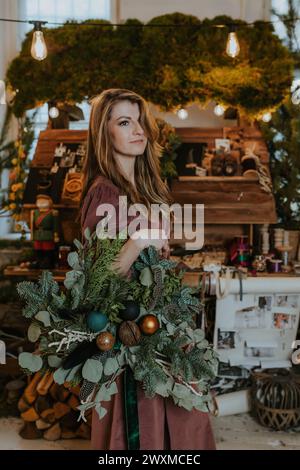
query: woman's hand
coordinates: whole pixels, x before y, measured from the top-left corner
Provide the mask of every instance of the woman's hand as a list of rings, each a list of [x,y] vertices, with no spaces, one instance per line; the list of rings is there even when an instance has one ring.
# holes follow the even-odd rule
[[[168,248],[168,242],[166,234],[164,230],[160,229],[150,229],[152,230],[145,229],[134,232],[130,237],[135,247],[140,251],[150,246],[154,246],[157,250],[161,250],[166,251]]]
[[[136,260],[142,250],[150,246],[154,246],[158,251],[159,249],[163,257],[168,257],[169,253],[169,247],[167,238],[166,234],[163,230],[159,229],[155,229],[150,232],[146,229],[135,232],[123,246],[119,254],[116,259],[112,264],[112,269],[122,275],[127,275],[132,265]],[[152,236],[149,239],[149,233]]]

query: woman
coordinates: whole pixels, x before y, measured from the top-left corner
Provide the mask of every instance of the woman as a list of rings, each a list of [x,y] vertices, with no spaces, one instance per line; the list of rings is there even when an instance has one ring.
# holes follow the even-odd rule
[[[168,204],[171,200],[169,193],[159,174],[159,159],[160,147],[157,142],[158,131],[154,120],[144,99],[135,93],[124,89],[111,89],[103,92],[92,101],[88,140],[87,156],[84,167],[84,183],[82,200],[81,221],[83,232],[88,226],[92,233],[101,219],[96,213],[99,205],[111,203],[117,211],[117,221],[120,208],[119,195],[126,196],[130,204],[141,203],[149,209],[151,204]],[[170,398],[166,399],[159,396],[151,399],[146,398],[141,387],[137,386],[139,433],[140,449],[215,449],[208,414],[194,410],[190,412],[176,406]],[[121,450],[127,448],[124,420],[123,393],[122,375],[117,382],[119,392],[105,406],[108,411],[104,418],[99,420],[96,413],[93,414],[92,431],[92,448],[100,450]],[[161,226],[156,231],[157,236],[153,238],[132,236],[126,242],[114,264],[114,269],[126,276],[131,266],[144,248],[154,245],[164,256],[168,256],[168,244]],[[115,222],[118,230],[122,228]]]

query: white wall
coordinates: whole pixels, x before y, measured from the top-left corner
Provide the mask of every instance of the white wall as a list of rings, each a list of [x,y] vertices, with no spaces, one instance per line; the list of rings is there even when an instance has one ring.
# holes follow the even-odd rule
[[[10,61],[17,55],[19,43],[18,40],[18,27],[17,23],[5,22],[0,21],[0,42],[1,46],[0,63],[0,79],[4,81],[7,67]],[[18,0],[0,0],[0,18],[14,19],[19,18],[18,9]],[[11,220],[6,217],[0,217],[0,236],[2,237],[11,231]],[[8,171],[4,171],[0,180],[0,188],[4,188],[7,187],[8,177]],[[15,137],[17,126],[15,120],[11,125],[8,137],[9,140]],[[6,105],[2,104],[0,107],[0,128],[2,127],[2,123],[6,112]]]
[[[270,13],[270,6],[271,0],[148,0],[114,0],[114,10],[117,20],[123,21],[129,18],[137,18],[142,21],[148,21],[154,17],[169,13],[178,12],[195,15],[201,19],[208,18],[212,18],[216,16],[225,14],[234,18],[239,18],[250,22],[259,19],[269,19]]]

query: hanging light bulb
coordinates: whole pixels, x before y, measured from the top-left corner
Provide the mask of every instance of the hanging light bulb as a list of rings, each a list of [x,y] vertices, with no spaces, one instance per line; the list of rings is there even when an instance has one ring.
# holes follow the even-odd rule
[[[0,104],[6,104],[6,89],[5,82],[2,80],[0,80]]]
[[[298,89],[297,87],[293,93],[292,92],[291,100],[294,105],[299,105],[300,103],[300,86]]]
[[[291,86],[291,93],[295,92],[300,86],[300,80],[299,78],[295,78],[292,83]]]
[[[269,112],[267,112],[263,114],[261,119],[263,120],[261,121],[268,123],[266,122],[270,122],[272,118],[272,114]]]
[[[226,51],[227,55],[233,58],[237,57],[240,51],[240,47],[237,35],[236,36],[235,28],[236,27],[232,26],[228,35],[226,47]]]
[[[49,114],[50,118],[55,119],[59,116],[59,110],[56,106],[52,106],[49,110]]]
[[[217,104],[214,109],[214,111],[215,115],[219,116],[219,117],[224,115],[225,109],[225,107],[223,105]]]
[[[45,42],[43,33],[41,29],[42,25],[47,23],[48,22],[34,21],[30,21],[31,24],[34,24],[34,29],[32,42],[31,49],[31,54],[33,58],[39,61],[40,61],[44,60],[47,56],[47,47]]]
[[[180,119],[184,120],[187,119],[188,115],[188,113],[186,109],[182,108],[177,111],[177,115]]]

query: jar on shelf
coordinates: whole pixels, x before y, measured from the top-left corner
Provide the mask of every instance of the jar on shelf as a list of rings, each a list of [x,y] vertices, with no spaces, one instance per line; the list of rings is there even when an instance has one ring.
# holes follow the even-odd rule
[[[71,249],[69,246],[61,246],[59,247],[58,260],[58,267],[61,268],[67,268],[69,267],[68,260],[68,254],[70,253]]]

